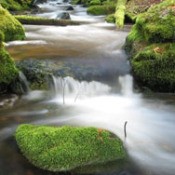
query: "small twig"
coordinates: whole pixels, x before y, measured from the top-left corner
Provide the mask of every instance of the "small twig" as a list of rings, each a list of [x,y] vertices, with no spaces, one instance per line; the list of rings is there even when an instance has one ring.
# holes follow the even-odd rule
[[[126,127],[128,122],[126,121],[125,120],[124,127],[124,137],[126,141],[127,136],[127,132]]]

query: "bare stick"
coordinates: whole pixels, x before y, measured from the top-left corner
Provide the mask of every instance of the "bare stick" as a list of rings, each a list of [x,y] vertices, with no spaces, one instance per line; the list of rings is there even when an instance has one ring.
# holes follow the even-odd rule
[[[125,120],[124,127],[124,134],[125,140],[127,138],[127,134],[126,127],[128,122],[126,121]]]

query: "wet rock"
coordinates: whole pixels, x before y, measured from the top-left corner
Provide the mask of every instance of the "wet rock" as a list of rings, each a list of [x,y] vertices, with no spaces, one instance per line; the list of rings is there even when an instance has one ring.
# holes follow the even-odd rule
[[[62,19],[71,19],[70,16],[70,14],[66,12],[63,12],[59,14],[58,13],[57,18]]]
[[[70,1],[68,0],[63,0],[63,3],[68,3]]]
[[[9,95],[4,95],[2,96],[1,94],[0,99],[0,108],[9,108],[13,106],[16,101],[17,101],[19,97],[16,95],[13,94]]]
[[[75,9],[71,6],[68,6],[64,9],[67,11],[73,11]]]

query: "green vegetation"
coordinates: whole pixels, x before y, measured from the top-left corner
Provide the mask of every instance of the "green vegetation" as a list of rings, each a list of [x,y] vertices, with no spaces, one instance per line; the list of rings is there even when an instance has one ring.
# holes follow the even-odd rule
[[[32,0],[0,0],[0,3],[2,6],[3,7],[6,9],[10,10],[14,11],[12,10],[18,10],[16,11],[22,10],[29,9],[29,8],[32,4]]]
[[[74,25],[78,25],[81,23],[79,22],[69,20],[51,19],[40,17],[31,16],[23,15],[16,15],[15,18],[23,24],[41,25],[53,25],[58,26],[56,25],[61,26]]]
[[[149,7],[155,4],[159,3],[163,0],[150,0],[152,1],[148,0],[128,0],[126,4],[126,16],[127,16],[131,19],[133,20],[131,21],[135,21],[135,20],[139,14],[140,14],[147,11]]]
[[[125,14],[126,7],[125,7],[127,0],[118,0],[117,3],[115,12],[115,16],[114,14],[116,20],[115,21],[117,27],[119,28],[123,28],[124,24]]]
[[[127,156],[126,155],[122,143],[119,138],[114,137],[107,131],[101,129],[97,129],[92,127],[87,128],[83,127],[71,127],[67,126],[61,127],[41,126],[27,125],[20,125],[16,131],[16,137],[17,143],[23,153],[31,163],[40,168],[56,172],[57,171],[66,171],[71,170],[77,167],[81,167],[87,165],[107,162],[112,160],[123,159]]]
[[[25,36],[23,27],[22,26],[9,12],[1,7],[0,8],[0,51],[0,93],[4,93],[12,91],[11,85],[17,80],[18,76],[18,70],[15,65],[15,63],[13,60],[4,48],[3,41],[8,41],[20,39],[24,39]]]
[[[24,39],[25,37],[24,29],[18,20],[17,20],[6,10],[1,7],[0,8],[0,32],[3,33],[4,37],[4,39],[5,41],[18,40]]]
[[[154,91],[165,92],[175,92],[175,73],[174,69],[175,63],[175,46],[174,42],[175,38],[175,1],[170,0],[166,0],[161,3],[153,6],[146,12],[138,16],[135,24],[126,40],[125,48],[127,52],[131,54],[131,63],[136,82],[142,87],[147,87]]]
[[[9,90],[10,89],[8,89],[12,82],[16,81],[15,80],[18,76],[18,71],[15,65],[15,63],[10,56],[5,50],[3,45],[1,41],[0,44],[0,93],[4,93]],[[0,40],[2,41],[4,36],[2,35],[4,34],[0,33]]]
[[[115,9],[115,4],[109,4],[111,5],[106,4],[108,5],[98,5],[90,6],[87,11],[89,14],[96,15],[105,15],[114,13]]]
[[[114,14],[110,14],[106,16],[105,21],[107,21],[109,23],[115,23],[115,18]]]

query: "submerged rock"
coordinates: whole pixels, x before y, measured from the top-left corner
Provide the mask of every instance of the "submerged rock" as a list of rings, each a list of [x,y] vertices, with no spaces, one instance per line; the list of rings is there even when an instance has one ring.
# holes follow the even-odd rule
[[[16,135],[16,140],[18,145],[22,152],[31,163],[39,168],[55,172],[60,171],[69,171],[78,167],[95,164],[107,162],[113,160],[122,160],[126,158],[126,154],[122,143],[120,139],[112,136],[109,132],[101,129],[97,129],[92,127],[71,127],[67,126],[61,127],[41,126],[27,125],[22,125],[17,128]]]
[[[63,12],[59,14],[58,13],[57,18],[62,19],[71,19],[70,14],[67,12]]]
[[[71,6],[68,6],[64,9],[67,11],[73,11],[75,9]]]
[[[134,77],[138,85],[143,88],[145,87],[158,92],[175,92],[175,73],[174,69],[175,65],[175,35],[174,31],[175,27],[175,1],[170,0],[166,0],[161,3],[151,7],[146,13],[140,14],[137,18],[136,23],[133,27],[126,40],[125,48],[127,52],[131,55],[131,63]]]

